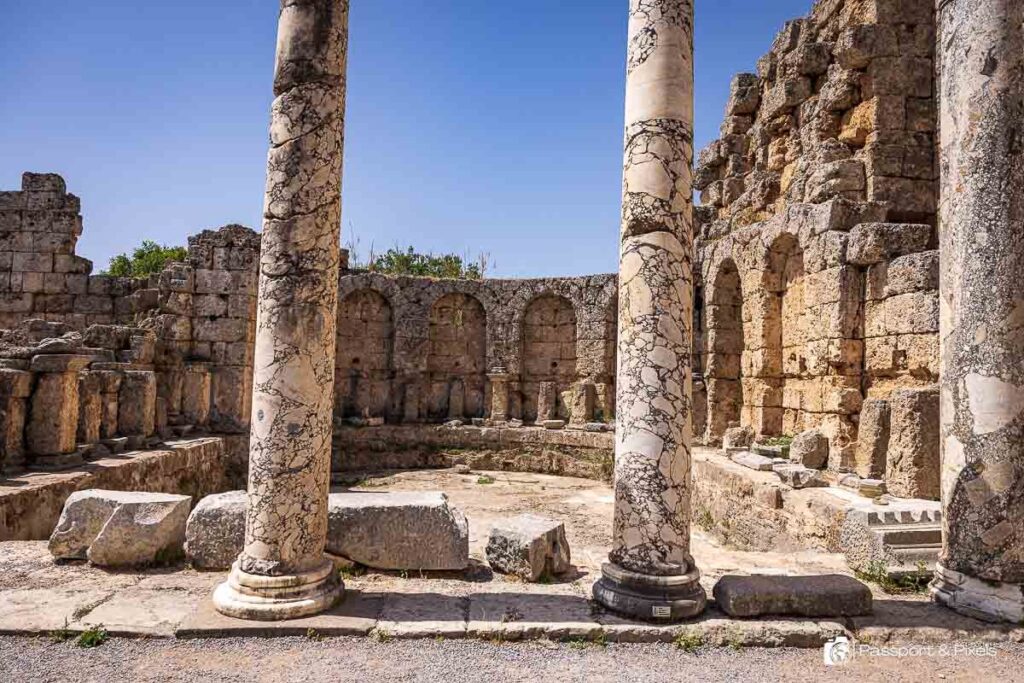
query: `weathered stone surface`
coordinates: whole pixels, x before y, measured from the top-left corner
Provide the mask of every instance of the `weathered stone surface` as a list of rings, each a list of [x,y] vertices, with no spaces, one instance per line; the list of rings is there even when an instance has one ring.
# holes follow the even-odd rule
[[[789,448],[789,456],[792,461],[805,467],[813,469],[821,469],[828,463],[829,447],[828,438],[818,430],[812,429],[799,433],[793,440]]]
[[[184,550],[188,559],[195,568],[207,570],[228,570],[243,549],[247,500],[246,491],[232,491],[205,497],[196,506],[187,519]]]
[[[885,476],[889,492],[898,497],[911,498],[940,499],[940,430],[939,387],[932,386],[924,389],[899,389],[890,396],[890,434]]]
[[[870,399],[864,402],[861,412],[858,433],[858,441],[856,473],[862,477],[877,478],[885,475],[887,458],[890,440],[890,406],[888,400],[878,399]]]
[[[828,486],[828,484],[821,475],[819,471],[815,469],[811,469],[799,464],[794,463],[790,464],[775,464],[772,469],[783,483],[795,489],[822,487]]]
[[[155,373],[148,371],[127,371],[123,373],[118,396],[118,429],[120,434],[127,436],[148,436],[154,433],[156,410],[157,386]]]
[[[111,491],[93,489],[74,493],[66,500],[60,520],[49,541],[50,552],[57,559],[87,559],[93,564],[110,567],[158,564],[172,560],[181,554],[185,535],[185,526],[191,503],[191,497],[167,494]]]
[[[730,455],[730,460],[744,467],[758,471],[771,471],[774,463],[773,458],[755,453],[750,451],[741,451]]]
[[[493,569],[502,573],[513,574],[527,581],[536,581],[543,576],[550,576],[565,573],[570,567],[571,555],[563,523],[530,514],[523,514],[515,517],[502,519],[495,522],[490,530],[486,552],[488,562]]]
[[[851,230],[848,244],[847,257],[848,262],[855,265],[866,266],[881,262],[898,256],[925,251],[931,243],[934,230],[930,225],[891,223],[863,223]]]
[[[731,617],[750,617],[768,615],[791,615],[809,617],[841,617],[866,615],[872,613],[872,597],[870,589],[864,584],[851,577],[839,574],[811,576],[749,576],[725,575],[714,586],[713,593],[718,607]]]
[[[78,376],[76,372],[40,373],[37,377],[30,405],[29,419],[26,431],[26,445],[32,453],[38,456],[54,456],[75,452],[79,410],[78,395]]]
[[[399,492],[373,493],[353,491],[344,493],[332,493],[329,497],[329,523],[326,548],[329,553],[346,557],[360,564],[381,569],[434,570],[460,570],[468,566],[468,525],[463,514],[448,503],[447,496],[439,492]]]
[[[732,427],[727,429],[723,435],[722,447],[727,450],[734,448],[748,448],[753,445],[754,435],[753,430],[748,426],[742,427]]]

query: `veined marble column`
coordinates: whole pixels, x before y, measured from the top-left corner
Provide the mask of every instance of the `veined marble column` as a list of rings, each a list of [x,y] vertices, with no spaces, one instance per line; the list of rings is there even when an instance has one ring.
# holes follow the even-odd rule
[[[623,201],[619,281],[617,420],[614,482],[615,502],[612,551],[593,592],[596,600],[613,611],[645,620],[676,620],[700,614],[707,601],[689,550],[691,473],[691,430],[692,244],[693,0],[631,0],[630,7]]]
[[[954,610],[989,620],[1024,621],[1024,288],[1024,128],[1024,5],[1018,0],[940,0],[937,51],[940,57],[940,118],[941,140],[940,202],[941,303],[940,348],[942,451],[943,547],[932,588],[934,597]]]
[[[279,22],[264,217],[261,249],[245,545],[227,580],[215,591],[214,600],[219,611],[240,618],[275,620],[309,615],[332,606],[344,590],[332,563],[324,554],[327,526],[335,346],[348,7],[348,0],[282,0]]]

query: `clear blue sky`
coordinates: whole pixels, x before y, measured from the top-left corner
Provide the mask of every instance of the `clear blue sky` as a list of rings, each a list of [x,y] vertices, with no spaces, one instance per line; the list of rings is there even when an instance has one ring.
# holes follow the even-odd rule
[[[491,275],[515,277],[615,271],[617,251],[627,0],[351,0],[349,90],[344,188],[343,242],[356,233],[364,250],[411,243],[424,250],[489,252],[497,263]],[[22,170],[60,172],[83,201],[85,230],[78,252],[104,267],[110,256],[149,238],[173,244],[202,229],[236,221],[259,229],[278,1],[274,0],[89,0],[3,2],[4,30],[0,48],[0,189],[17,189]],[[752,70],[785,20],[806,14],[812,0],[697,0],[696,129],[698,149],[717,135],[732,73]]]

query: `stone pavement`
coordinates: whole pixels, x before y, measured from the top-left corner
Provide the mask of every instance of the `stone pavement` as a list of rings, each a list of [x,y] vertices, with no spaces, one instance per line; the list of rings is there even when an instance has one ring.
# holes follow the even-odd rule
[[[446,470],[409,472],[362,482],[363,487],[378,490],[444,490],[470,520],[471,567],[461,572],[410,573],[373,571],[345,577],[346,600],[326,614],[292,621],[264,623],[235,620],[216,613],[209,598],[224,573],[203,573],[184,567],[139,571],[105,571],[79,563],[54,564],[43,542],[3,542],[0,551],[0,634],[43,634],[66,627],[77,632],[100,624],[113,635],[191,638],[252,635],[274,636],[306,635],[310,629],[322,635],[372,635],[378,638],[478,638],[497,641],[528,639],[666,642],[685,634],[706,644],[816,647],[840,633],[877,643],[908,642],[942,642],[958,639],[1024,642],[1024,627],[988,624],[955,614],[918,595],[889,596],[873,587],[875,615],[837,620],[786,618],[730,619],[712,605],[698,620],[677,625],[659,626],[626,621],[600,610],[588,598],[610,543],[611,491],[607,485],[589,480],[533,474],[493,472],[494,484],[478,484],[478,474],[460,475]],[[484,561],[488,530],[494,518],[527,511],[564,521],[574,563],[569,573],[552,583],[529,584],[490,572]],[[695,527],[692,547],[703,571],[702,583],[710,596],[715,581],[724,574],[763,573],[794,576],[849,572],[840,555],[806,552],[746,552],[724,549]]]

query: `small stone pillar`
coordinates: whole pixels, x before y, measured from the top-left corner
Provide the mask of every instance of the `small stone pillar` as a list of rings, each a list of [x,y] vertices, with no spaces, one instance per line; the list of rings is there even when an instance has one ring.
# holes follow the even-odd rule
[[[79,414],[77,434],[77,439],[80,444],[97,444],[100,438],[100,427],[102,419],[103,409],[101,394],[102,383],[99,376],[95,373],[89,372],[81,372],[78,378],[79,404]]]
[[[583,425],[593,420],[595,401],[595,386],[593,382],[583,381],[574,384],[570,390],[571,396],[569,414],[570,412],[570,423],[574,425]]]
[[[121,435],[134,439],[130,446],[134,448],[143,447],[145,439],[153,435],[155,428],[157,389],[157,383],[155,373],[151,371],[135,370],[126,370],[122,376],[118,398],[118,428]]]
[[[183,424],[199,427],[205,426],[208,422],[211,408],[211,373],[207,365],[199,363],[193,363],[185,366],[183,375],[182,388],[181,418]]]
[[[78,374],[92,361],[91,357],[68,354],[35,355],[30,362],[30,370],[36,374],[35,388],[32,394],[28,425],[26,431],[26,444],[32,456],[32,466],[37,469],[52,470],[66,469],[83,463],[83,457],[76,451],[79,413]]]
[[[403,422],[408,423],[414,423],[419,421],[420,417],[420,383],[414,378],[410,378],[404,385],[404,395],[402,407],[403,411]]]
[[[448,410],[448,417],[451,419],[462,419],[465,415],[465,404],[466,394],[464,381],[460,379],[455,379],[451,384],[449,391]]]
[[[544,381],[539,383],[537,406],[537,415],[536,422],[539,424],[548,420],[553,420],[557,418],[557,383],[550,381]]]
[[[491,400],[490,419],[495,422],[506,422],[509,418],[509,375],[502,369],[497,368],[487,376],[491,383]]]
[[[27,409],[26,402],[31,393],[32,379],[31,373],[12,369],[0,369],[0,474],[12,474],[22,471],[25,466],[24,434]]]
[[[334,386],[341,205],[341,185],[348,5],[346,0],[282,0],[279,23],[262,241],[254,361],[246,533],[244,547],[229,576],[213,595],[217,610],[232,617],[265,620],[280,620],[305,616],[330,608],[341,596],[343,587],[332,562],[324,553],[327,532]]]
[[[952,609],[976,617],[1020,623],[1024,618],[1024,328],[1020,314],[1024,307],[1024,242],[1021,238],[1024,202],[1024,5],[1019,0],[940,0],[937,46],[940,62],[940,300],[941,487],[944,526],[943,545],[932,586],[933,597]]]
[[[100,436],[102,440],[116,439],[118,432],[118,400],[122,378],[121,372],[113,370],[93,371],[100,381],[101,420],[100,427]]]
[[[619,275],[617,411],[618,422],[615,441],[613,549],[594,588],[594,598],[610,610],[641,620],[671,621],[702,613],[707,600],[690,552],[691,438],[692,240],[693,0],[630,0],[622,224]]]

